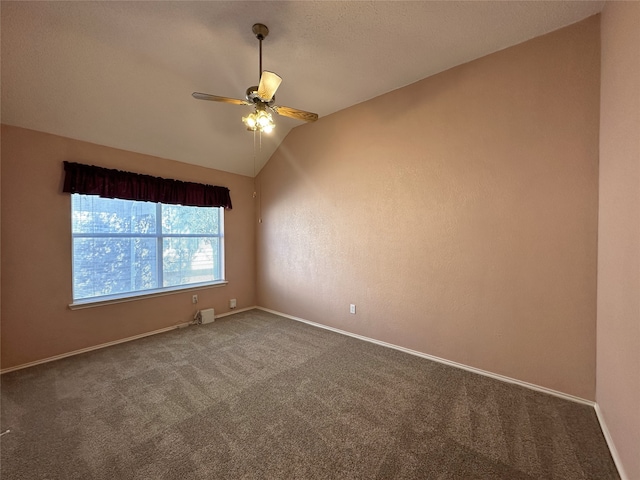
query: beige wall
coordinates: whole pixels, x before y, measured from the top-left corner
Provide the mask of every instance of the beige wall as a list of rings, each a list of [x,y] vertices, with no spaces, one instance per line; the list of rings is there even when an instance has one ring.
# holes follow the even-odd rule
[[[2,248],[2,369],[68,352],[160,329],[190,320],[196,310],[191,301],[192,292],[199,295],[199,308],[214,307],[217,313],[228,312],[228,298],[237,298],[239,308],[255,305],[255,236],[253,182],[250,178],[154,157],[133,153],[33,131],[2,125],[2,190],[1,213]],[[87,309],[71,311],[67,306],[72,301],[70,217],[70,195],[62,193],[63,159],[182,180],[221,185],[230,188],[234,209],[225,212],[226,274],[229,284],[225,286]]]
[[[258,225],[257,287],[260,306],[592,400],[595,394],[596,268],[599,96],[599,17],[592,18],[434,76],[293,130],[259,175],[262,224]],[[357,304],[357,315],[349,315],[349,303]]]
[[[629,479],[640,479],[640,2],[608,2],[602,14],[602,66],[601,89],[599,229],[598,243],[597,378],[596,398],[623,464]]]

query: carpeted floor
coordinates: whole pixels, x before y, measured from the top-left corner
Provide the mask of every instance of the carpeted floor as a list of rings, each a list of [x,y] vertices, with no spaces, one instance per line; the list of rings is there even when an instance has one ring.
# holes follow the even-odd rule
[[[253,309],[206,325],[182,329],[12,373],[2,375],[1,427],[12,431],[1,437],[1,476],[2,480],[42,479],[395,479],[619,479],[592,407],[574,403]]]

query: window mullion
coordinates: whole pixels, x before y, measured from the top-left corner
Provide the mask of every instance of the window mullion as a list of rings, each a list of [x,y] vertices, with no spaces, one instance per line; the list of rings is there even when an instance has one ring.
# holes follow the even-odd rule
[[[156,207],[156,236],[157,234],[156,246],[157,250],[156,255],[156,264],[158,284],[157,287],[161,289],[164,285],[163,276],[163,240],[162,233],[163,235],[162,224],[162,204],[157,202]]]
[[[224,212],[223,208],[218,208],[218,229],[217,233],[218,241],[218,246],[216,267],[217,273],[216,271],[217,278],[223,278],[225,275],[225,259],[224,254],[225,250],[224,243]]]

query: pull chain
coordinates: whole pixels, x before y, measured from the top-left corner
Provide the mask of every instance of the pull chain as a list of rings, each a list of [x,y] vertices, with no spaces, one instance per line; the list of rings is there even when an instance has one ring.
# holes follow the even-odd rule
[[[253,199],[257,199],[257,203],[258,223],[262,223],[261,212],[261,199],[259,195],[258,197],[257,190],[257,186],[256,163],[256,131],[254,131],[254,153],[253,157],[254,167],[253,171],[254,175],[253,178],[254,182],[254,186]],[[261,134],[260,136],[260,143],[261,141]],[[261,142],[260,145],[261,147]]]
[[[253,133],[253,171],[254,187],[253,196],[254,200],[257,196],[256,187],[256,130],[254,130]]]

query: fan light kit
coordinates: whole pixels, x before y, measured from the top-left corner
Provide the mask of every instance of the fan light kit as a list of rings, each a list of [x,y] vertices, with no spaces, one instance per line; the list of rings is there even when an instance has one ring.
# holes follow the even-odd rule
[[[266,133],[270,133],[275,126],[272,116],[263,106],[256,105],[256,110],[245,117],[241,117],[243,122],[249,131],[258,131]]]
[[[254,105],[254,111],[241,119],[249,131],[264,133],[270,133],[275,126],[271,111],[283,116],[309,122],[318,120],[317,114],[288,107],[275,105],[275,93],[282,81],[281,77],[271,71],[262,71],[262,41],[267,37],[269,30],[265,25],[258,23],[253,25],[252,31],[259,41],[259,66],[260,72],[259,85],[249,87],[246,91],[246,100],[237,99],[195,92],[191,94],[195,99],[242,105]]]

